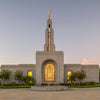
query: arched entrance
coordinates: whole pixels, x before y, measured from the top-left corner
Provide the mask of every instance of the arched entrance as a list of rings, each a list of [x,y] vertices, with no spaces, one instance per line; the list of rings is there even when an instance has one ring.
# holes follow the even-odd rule
[[[54,64],[50,63],[47,63],[44,68],[44,81],[47,82],[54,82],[55,80],[55,68]]]

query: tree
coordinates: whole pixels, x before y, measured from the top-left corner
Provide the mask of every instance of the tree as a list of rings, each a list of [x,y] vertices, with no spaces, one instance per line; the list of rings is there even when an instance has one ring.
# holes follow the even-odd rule
[[[80,81],[79,84],[79,86],[82,81],[86,76],[86,74],[84,70],[80,70],[82,71],[77,71],[76,74],[77,79]]]
[[[22,80],[23,76],[23,72],[19,70],[17,70],[14,75],[15,79],[16,80],[20,83]]]
[[[12,71],[9,71],[8,69],[6,70],[1,71],[0,76],[1,79],[6,81],[10,78],[11,72]]]
[[[1,78],[1,71],[0,73],[0,80]]]
[[[25,76],[24,75],[23,80],[25,83],[26,84],[32,84],[33,82],[33,77],[29,76]]]
[[[69,76],[69,80],[67,81],[71,81],[71,84],[75,82],[76,80],[76,72],[71,72],[73,73]]]
[[[99,70],[99,84],[100,82],[100,68]]]

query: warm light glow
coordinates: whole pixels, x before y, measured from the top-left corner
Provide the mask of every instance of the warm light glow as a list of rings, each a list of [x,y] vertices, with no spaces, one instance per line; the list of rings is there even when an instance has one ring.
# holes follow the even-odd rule
[[[49,63],[48,65],[47,63],[44,70],[45,72],[44,76],[45,74],[44,78],[45,76],[45,81],[50,81],[48,82],[53,81],[55,81],[55,66],[53,64]]]
[[[82,64],[84,65],[88,65],[88,60],[84,59],[83,58]]]
[[[28,76],[32,77],[32,71],[28,71]],[[29,82],[32,83],[32,81]]]
[[[28,76],[32,77],[32,71],[28,71]]]
[[[69,80],[72,73],[73,72],[69,71],[67,73],[67,80]],[[67,81],[67,83],[71,83],[71,81]]]
[[[51,41],[50,38],[50,31],[49,34],[49,52],[51,49],[50,44],[51,46],[50,41]]]
[[[49,21],[50,19],[50,11],[49,9],[48,16]]]

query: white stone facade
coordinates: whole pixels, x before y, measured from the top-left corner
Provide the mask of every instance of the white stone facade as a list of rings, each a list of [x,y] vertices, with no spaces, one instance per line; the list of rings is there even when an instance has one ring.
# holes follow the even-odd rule
[[[7,69],[11,71],[12,73],[11,77],[9,81],[6,83],[15,82],[13,81],[17,82],[16,79],[15,81],[13,76],[15,72],[15,71],[19,70],[23,71],[23,75],[26,76],[28,73],[28,71],[32,71],[32,77],[34,78],[34,82],[37,84],[47,83],[47,84],[51,83],[53,84],[66,83],[67,81],[67,72],[69,71],[73,72],[82,70],[86,71],[86,78],[82,81],[87,82],[93,81],[97,83],[99,82],[99,66],[97,65],[89,65],[73,64],[64,64],[64,55],[63,51],[55,51],[54,36],[54,32],[52,27],[52,23],[51,19],[48,19],[47,22],[47,27],[45,33],[45,40],[44,51],[37,51],[36,54],[36,64],[27,64],[11,65],[2,65],[1,67],[1,71],[5,69]],[[54,75],[55,80],[52,82],[48,81],[48,82],[44,80],[44,75],[45,77],[44,73],[45,65],[48,63],[50,63],[54,65],[55,69],[55,77]],[[2,84],[6,84],[5,83],[2,79]]]
[[[54,83],[63,83],[64,81],[64,56],[62,51],[54,51],[50,52],[44,51],[46,52],[42,51],[37,51],[36,56],[36,82],[37,84],[46,83],[44,80],[44,74],[43,76],[44,70],[44,68],[43,68],[46,63],[54,63],[55,67],[55,82],[51,82]],[[50,81],[49,83],[51,83]]]
[[[7,69],[11,71],[12,73],[10,78],[11,79],[7,81],[7,83],[13,82],[17,82],[18,83],[15,79],[14,81],[14,76],[13,76],[16,71],[19,70],[23,71],[23,75],[25,76],[28,75],[28,71],[32,71],[32,75],[34,79],[35,84],[49,83],[52,84],[50,83],[54,84],[65,83],[67,82],[67,72],[69,71],[74,72],[78,71],[83,70],[86,72],[86,78],[82,81],[85,82],[89,82],[93,81],[97,83],[99,83],[99,66],[97,65],[89,65],[73,64],[63,64],[63,52],[60,52],[60,55],[58,50],[58,53],[57,51],[55,55],[54,56],[52,52],[52,54],[48,54],[48,52],[46,55],[49,55],[45,57],[45,54],[45,53],[40,51],[40,53],[38,50],[37,55],[37,59],[39,60],[35,63],[37,64],[27,64],[11,65],[3,65],[1,66],[1,70]],[[49,62],[54,63],[56,67],[55,82],[45,82],[44,79],[43,74],[44,76],[44,65]],[[6,83],[3,81],[2,80],[2,84]],[[59,57],[61,57],[60,60],[59,62]]]

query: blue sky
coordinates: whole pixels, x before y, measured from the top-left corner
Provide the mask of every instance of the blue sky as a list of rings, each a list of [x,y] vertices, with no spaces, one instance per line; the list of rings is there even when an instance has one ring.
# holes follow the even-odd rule
[[[88,60],[89,64],[100,64],[100,0],[0,0],[0,65],[3,64],[34,64],[36,61],[36,51],[42,51],[45,41],[45,32],[49,9],[51,9],[51,18],[53,23],[54,35],[56,50],[63,51],[64,51],[64,63],[79,64],[81,64],[83,59],[84,59]]]

